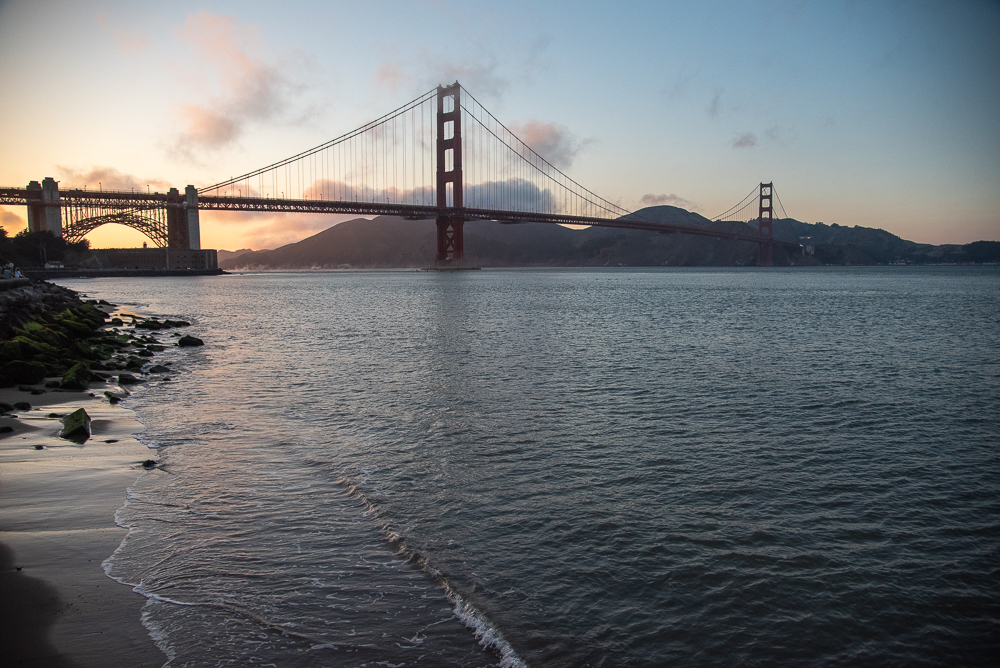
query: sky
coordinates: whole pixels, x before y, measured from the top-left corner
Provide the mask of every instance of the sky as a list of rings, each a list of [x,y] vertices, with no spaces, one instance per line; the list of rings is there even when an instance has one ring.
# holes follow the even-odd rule
[[[652,204],[674,204],[712,218],[738,202],[760,182],[771,182],[790,218],[881,228],[913,241],[941,244],[1000,238],[1000,2],[893,0],[831,2],[778,0],[748,2],[447,0],[315,2],[189,2],[0,0],[0,185],[17,186],[52,175],[62,187],[165,188],[209,185],[298,153],[354,129],[439,85],[458,80],[499,119],[585,187],[631,211]],[[346,218],[313,214],[245,214],[202,211],[201,236],[205,249],[272,248],[312,235]],[[93,247],[140,246],[145,237],[126,226],[106,225],[88,235]],[[24,207],[0,207],[0,224],[12,235],[27,226]]]

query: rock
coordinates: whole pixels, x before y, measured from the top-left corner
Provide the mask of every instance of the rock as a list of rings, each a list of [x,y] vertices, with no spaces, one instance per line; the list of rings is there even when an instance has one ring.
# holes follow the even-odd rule
[[[185,327],[190,326],[190,322],[179,320],[165,320],[164,323],[169,327]]]
[[[35,388],[29,392],[33,395],[39,395],[44,394],[47,392],[43,389]]]
[[[18,384],[33,385],[41,382],[47,374],[47,369],[45,365],[39,362],[31,361],[15,360],[3,366],[0,370],[0,387],[9,387]]]
[[[121,385],[129,385],[138,383],[143,381],[130,374],[126,373],[121,373],[118,377],[118,383]]]
[[[200,339],[189,335],[185,335],[178,340],[177,345],[182,347],[201,346],[205,343]]]
[[[105,391],[103,396],[107,397],[111,405],[115,405],[128,396],[129,394],[126,390],[121,393],[113,393],[109,391]]]
[[[52,412],[54,413],[49,413],[47,417],[52,418],[58,418],[62,417],[62,415],[58,413],[56,413]]]
[[[84,409],[80,408],[66,416],[63,420],[63,428],[59,435],[63,438],[80,442],[87,440],[91,435],[90,425],[91,419]]]
[[[83,362],[78,362],[71,367],[63,377],[62,381],[59,386],[61,389],[74,390],[86,390],[91,379],[91,372],[88,365]]]
[[[112,317],[109,323],[113,326],[120,326],[124,325],[124,323],[121,318],[117,317]]]
[[[14,428],[8,425],[7,425],[0,427],[0,433],[10,433],[14,431]]]
[[[143,468],[150,469],[150,468],[154,468],[156,465],[156,461],[154,460],[148,459],[142,462],[142,464]]]
[[[135,355],[141,357],[149,358],[154,356],[154,353],[148,350],[144,349],[139,350],[135,351]]]
[[[44,446],[39,444],[37,445],[35,445],[34,448],[36,450],[43,450],[44,448]],[[18,566],[18,570],[21,570],[20,566],[19,568]]]
[[[135,357],[130,357],[127,362],[125,366],[126,369],[134,371],[137,371],[141,369],[144,363],[142,359]]]
[[[44,386],[50,389],[59,387],[60,382],[58,381],[52,380],[54,381],[47,381]]]
[[[27,402],[16,402],[13,404],[13,408],[22,411],[31,411],[31,404]]]
[[[14,405],[4,402],[0,402],[0,413],[6,413],[10,412],[14,410]]]

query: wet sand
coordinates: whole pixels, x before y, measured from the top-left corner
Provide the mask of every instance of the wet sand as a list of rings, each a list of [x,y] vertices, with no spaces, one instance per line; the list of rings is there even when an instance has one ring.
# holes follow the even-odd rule
[[[104,390],[117,390],[117,386],[92,383],[88,392],[49,392],[38,396],[12,388],[0,389],[0,402],[28,401],[33,409],[13,412],[18,418],[0,417],[0,427],[10,425],[15,431],[0,434],[0,639],[4,666],[141,667],[163,665],[168,658],[157,648],[140,622],[145,598],[106,576],[102,564],[122,542],[128,531],[115,525],[114,514],[125,502],[126,490],[143,472],[141,462],[156,455],[131,436],[143,429],[131,411],[110,404],[103,397]],[[92,417],[92,437],[81,445],[57,437],[62,423],[49,413],[64,415],[83,406]]]

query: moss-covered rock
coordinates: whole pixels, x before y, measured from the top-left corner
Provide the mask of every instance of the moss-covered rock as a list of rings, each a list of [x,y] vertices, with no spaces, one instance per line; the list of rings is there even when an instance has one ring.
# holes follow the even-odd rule
[[[60,437],[80,442],[87,440],[91,435],[91,428],[90,430],[91,419],[84,409],[80,408],[63,418],[63,428],[60,432]]]
[[[89,366],[84,362],[78,362],[68,369],[63,378],[60,384],[60,389],[75,390],[86,390],[91,379],[91,372]]]
[[[0,368],[0,387],[9,387],[20,384],[31,385],[39,383],[45,378],[47,371],[47,366],[42,363],[34,361],[14,360]]]

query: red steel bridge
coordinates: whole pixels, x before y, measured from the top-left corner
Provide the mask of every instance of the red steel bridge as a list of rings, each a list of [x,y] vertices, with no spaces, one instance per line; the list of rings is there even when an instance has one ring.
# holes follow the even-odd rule
[[[457,82],[430,91],[378,119],[316,147],[226,181],[198,189],[189,184],[183,193],[172,187],[167,193],[73,189],[61,189],[51,177],[23,188],[0,188],[0,204],[28,206],[29,231],[49,231],[75,242],[104,223],[119,223],[141,231],[157,246],[172,249],[200,249],[199,210],[257,211],[399,216],[411,220],[437,219],[436,268],[464,268],[464,222],[471,220],[492,220],[504,223],[531,222],[612,227],[716,237],[757,243],[759,266],[771,266],[774,240],[772,235],[774,184],[761,182],[743,201],[712,220],[730,225],[698,226],[661,223],[624,209],[583,187],[525,144]]]

